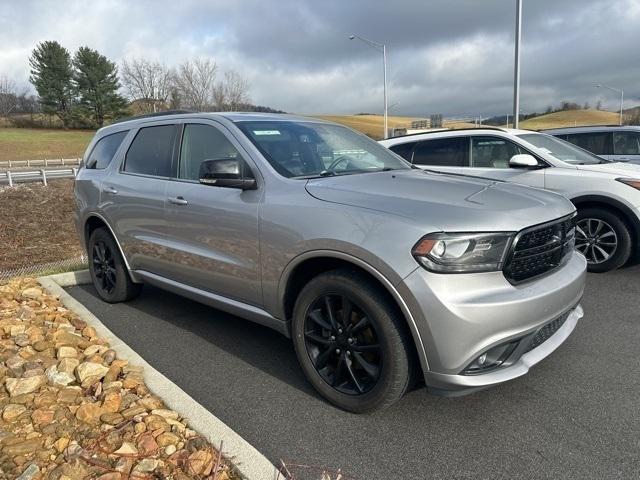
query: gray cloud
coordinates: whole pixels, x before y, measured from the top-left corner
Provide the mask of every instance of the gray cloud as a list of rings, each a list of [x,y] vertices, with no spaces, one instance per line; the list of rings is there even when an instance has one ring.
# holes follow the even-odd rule
[[[58,2],[37,1],[11,2],[0,5],[0,72],[23,82],[28,78],[27,57],[38,40],[56,39],[72,50],[85,43],[118,61],[131,55],[153,57],[174,65],[187,56],[212,55],[222,67],[238,69],[250,79],[253,102],[302,113],[352,113],[362,111],[381,112],[382,99],[380,54],[361,42],[347,40],[352,32],[386,43],[389,53],[390,103],[397,103],[393,114],[422,115],[439,112],[456,117],[505,113],[511,110],[515,0],[471,0],[321,1],[296,0],[227,2],[167,1],[152,2],[96,1],[89,6],[82,1]],[[624,89],[629,106],[640,103],[640,61],[639,45],[640,0],[524,0],[524,13],[521,102],[524,111],[541,110],[562,100],[595,103],[600,97],[606,106],[616,108],[615,94],[593,88],[598,82]]]

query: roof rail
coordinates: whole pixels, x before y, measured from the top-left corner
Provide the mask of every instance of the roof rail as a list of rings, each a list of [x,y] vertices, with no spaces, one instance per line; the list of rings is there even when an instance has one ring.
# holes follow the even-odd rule
[[[168,110],[164,111],[132,116],[123,118],[116,121],[111,124],[116,124],[128,121],[141,119],[148,118],[159,117],[171,115],[182,114],[196,113],[195,111],[187,110],[183,110],[178,109],[174,110]]]
[[[538,131],[559,130],[569,130],[587,128],[599,128],[606,127],[608,128],[613,127],[617,128],[624,127],[628,127],[633,125],[606,124],[604,125],[597,124],[599,125],[579,125],[562,127],[546,128]]]
[[[492,126],[480,126],[478,127],[450,128],[445,128],[435,129],[430,131],[420,132],[402,135],[398,135],[390,138],[388,140],[399,138],[410,137],[418,135],[426,135],[436,133],[441,133],[447,131],[464,131],[471,130],[469,131],[480,130],[494,130],[498,131],[507,132],[507,129],[502,127]]]

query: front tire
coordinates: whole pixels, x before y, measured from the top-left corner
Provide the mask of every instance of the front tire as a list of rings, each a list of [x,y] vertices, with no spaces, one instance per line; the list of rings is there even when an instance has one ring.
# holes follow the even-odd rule
[[[139,295],[142,285],[132,282],[123,259],[116,243],[110,233],[104,228],[97,228],[91,233],[88,244],[89,267],[93,284],[100,298],[109,303],[116,303],[130,300]]]
[[[576,220],[576,249],[582,253],[587,259],[589,272],[602,273],[616,269],[624,265],[630,258],[632,251],[632,238],[628,227],[624,221],[614,213],[602,208],[593,207],[579,210]]]
[[[363,413],[387,407],[400,399],[410,386],[413,373],[411,339],[397,310],[380,287],[368,277],[356,271],[341,269],[322,273],[313,279],[302,289],[295,304],[292,323],[292,333],[296,354],[303,370],[309,381],[320,394],[336,406],[355,413]]]

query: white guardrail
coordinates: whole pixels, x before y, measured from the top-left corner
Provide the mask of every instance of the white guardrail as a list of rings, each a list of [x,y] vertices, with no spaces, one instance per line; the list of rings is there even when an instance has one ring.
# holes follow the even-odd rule
[[[8,168],[31,167],[42,166],[46,167],[53,166],[61,166],[70,165],[68,166],[80,165],[81,161],[81,158],[58,158],[56,159],[25,160],[0,160],[0,168]]]
[[[67,178],[74,178],[77,173],[77,167],[71,168],[44,169],[29,171],[24,170],[12,171],[8,170],[4,172],[0,172],[0,185],[8,184],[9,187],[13,187],[16,183],[35,182],[41,182],[46,186],[48,180],[52,179]]]

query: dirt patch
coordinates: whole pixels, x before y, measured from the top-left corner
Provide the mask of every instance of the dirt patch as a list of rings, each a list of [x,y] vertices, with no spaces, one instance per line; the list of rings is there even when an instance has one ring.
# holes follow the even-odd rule
[[[23,184],[12,188],[8,187],[0,187],[0,272],[8,270],[70,259],[80,256],[82,252],[73,222],[74,203],[73,192],[73,179],[51,181],[48,186],[36,183]]]

